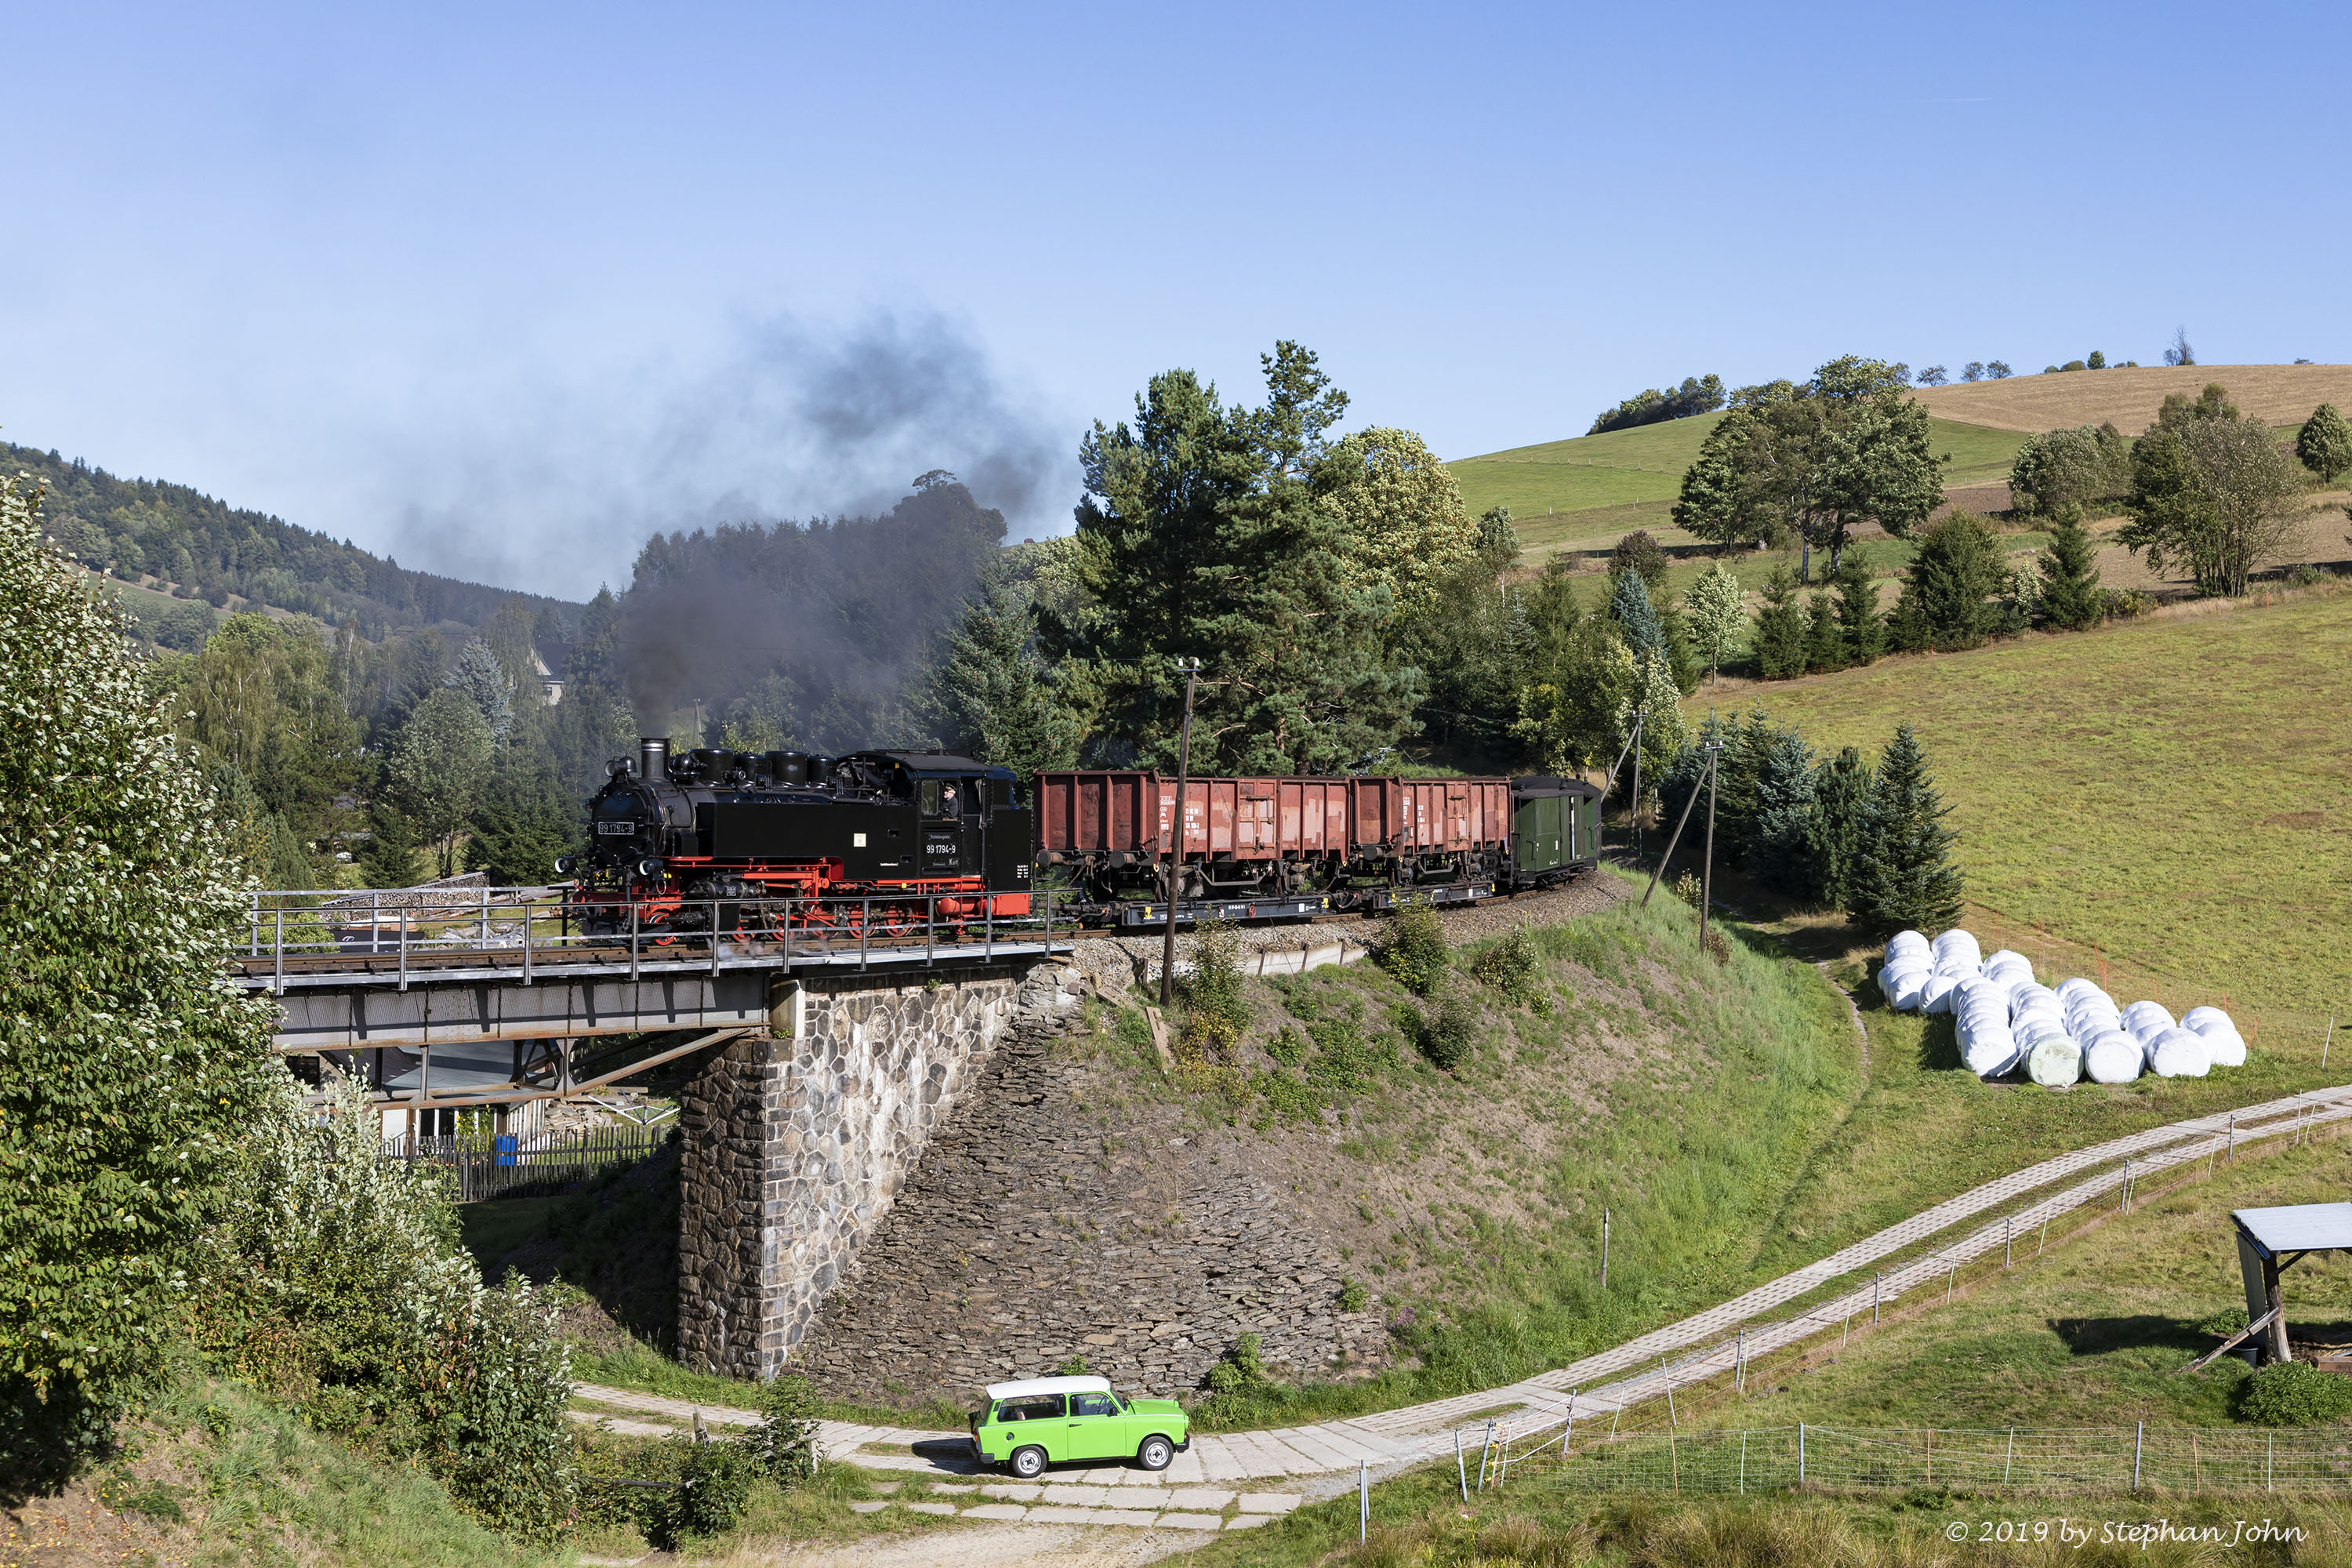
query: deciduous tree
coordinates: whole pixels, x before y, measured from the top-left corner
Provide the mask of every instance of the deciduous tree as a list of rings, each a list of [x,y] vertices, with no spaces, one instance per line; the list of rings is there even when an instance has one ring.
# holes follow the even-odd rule
[[[2131,519],[2118,533],[2119,542],[2142,553],[2155,571],[2184,565],[2201,592],[2242,595],[2252,572],[2278,556],[2293,534],[2292,505],[2303,495],[2302,480],[2261,419],[2214,415],[2188,416],[2151,430],[2135,447]]]
[[[2295,444],[2296,456],[2303,465],[2327,484],[2333,484],[2338,476],[2352,470],[2352,426],[2333,404],[2321,404],[2299,429]]]
[[[1746,620],[1743,594],[1738,580],[1718,562],[1694,582],[1684,596],[1684,609],[1698,655],[1706,660],[1711,676],[1717,673],[1725,658],[1736,650],[1738,635]]]
[[[189,1291],[188,1259],[226,1196],[236,1148],[275,1065],[268,1052],[268,1005],[223,988],[221,971],[247,911],[202,776],[176,741],[170,714],[147,695],[120,623],[85,587],[86,576],[42,543],[35,493],[0,479],[0,972],[8,977],[0,1018],[0,1473],[16,1486],[51,1482],[109,1441],[112,1418],[133,1384],[155,1366]]]
[[[1376,426],[1351,434],[1334,444],[1313,467],[1314,494],[1341,525],[1352,580],[1358,587],[1383,590],[1401,615],[1421,614],[1433,604],[1437,583],[1473,558],[1479,546],[1478,526],[1469,516],[1454,477],[1415,432]]]
[[[454,875],[457,837],[465,830],[489,778],[494,757],[494,742],[488,724],[472,700],[454,690],[441,689],[421,701],[387,749],[386,770],[402,806],[436,850],[439,877]]]

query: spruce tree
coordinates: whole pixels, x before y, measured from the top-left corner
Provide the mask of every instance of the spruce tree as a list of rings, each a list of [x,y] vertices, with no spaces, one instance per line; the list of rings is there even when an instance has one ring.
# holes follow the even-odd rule
[[[1819,673],[1837,670],[1844,667],[1843,647],[1834,595],[1826,591],[1816,591],[1808,600],[1806,644],[1806,667],[1809,671]]]
[[[1666,637],[1644,579],[1634,572],[1613,574],[1609,612],[1627,647],[1638,656],[1646,653],[1664,654]]]
[[[2040,557],[2041,607],[2048,622],[2063,630],[2082,630],[2098,622],[2103,613],[2095,544],[2084,523],[2080,508],[2070,504],[2060,507],[2053,519],[2049,544]]]
[[[1954,650],[1981,646],[1986,640],[1998,611],[1989,601],[2002,586],[2002,557],[1997,536],[1982,518],[1958,510],[1922,531],[1896,612],[1895,627],[1903,647]]]
[[[1860,668],[1874,663],[1885,647],[1886,626],[1878,612],[1878,590],[1871,576],[1864,552],[1858,549],[1849,552],[1834,577],[1838,627],[1844,665]]]
[[[1809,843],[1815,801],[1815,772],[1813,753],[1796,731],[1782,729],[1765,738],[1756,776],[1754,816],[1741,864],[1769,888],[1794,898],[1809,900],[1819,897],[1819,878]]]
[[[1033,646],[1031,613],[1015,603],[1001,578],[993,574],[983,582],[982,593],[946,638],[944,650],[929,679],[933,704],[946,742],[982,761],[1008,765],[1028,782],[1039,769],[1066,768],[1076,759],[1076,723],[1051,689]]]
[[[1764,603],[1757,619],[1754,638],[1755,654],[1760,675],[1768,680],[1790,678],[1803,672],[1807,660],[1807,624],[1805,614],[1795,602],[1795,583],[1784,563],[1776,566],[1761,592]]]
[[[1817,768],[1808,834],[1808,850],[1812,862],[1815,885],[1823,902],[1839,910],[1854,910],[1858,899],[1857,871],[1865,861],[1874,782],[1873,771],[1855,748],[1849,746]]]
[[[368,887],[378,889],[406,888],[417,883],[416,864],[418,839],[413,821],[388,801],[379,800],[369,811],[369,838],[355,858]]]
[[[1949,859],[1958,835],[1941,824],[1949,808],[1942,804],[1915,733],[1907,723],[1899,726],[1882,755],[1874,778],[1862,858],[1852,878],[1855,897],[1850,910],[1857,925],[1876,937],[1912,928],[1932,935],[1954,925],[1960,916],[1964,887],[1961,872]]]

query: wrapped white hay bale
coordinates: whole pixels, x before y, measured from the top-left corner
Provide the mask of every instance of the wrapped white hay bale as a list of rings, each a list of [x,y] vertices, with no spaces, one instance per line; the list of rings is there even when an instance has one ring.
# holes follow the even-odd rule
[[[2095,982],[2082,976],[2074,976],[2062,981],[2053,989],[2062,1001],[2070,1003],[2078,996],[2090,994],[2104,994]]]
[[[2032,1043],[2025,1054],[2026,1071],[2031,1080],[2046,1088],[2066,1087],[2079,1081],[2082,1076],[2083,1050],[2072,1037],[2056,1029],[2044,1029]]]
[[[1981,967],[1982,954],[1975,937],[1964,929],[1955,928],[1938,935],[1931,944],[1931,950],[1939,966],[1948,963],[1959,967],[1974,969]]]
[[[1916,1012],[1924,1001],[1926,987],[1933,977],[1932,972],[1925,969],[1916,969],[1905,972],[1897,984],[1892,1002],[1896,1010],[1904,1012]]]
[[[1878,979],[1881,993],[1890,1005],[1901,1008],[1899,997],[1905,987],[1909,986],[1915,992],[1931,972],[1926,964],[1915,961],[1892,963],[1882,968]]]
[[[2145,1045],[2148,1070],[2162,1078],[2206,1077],[2213,1064],[2211,1049],[2199,1034],[2175,1026],[2163,1030]]]
[[[2210,1047],[2214,1067],[2231,1068],[2243,1066],[2247,1054],[2246,1044],[2227,1015],[2217,1008],[2200,1007],[2184,1016],[2181,1026],[2198,1034]]]
[[[2138,1041],[2119,1029],[2109,1029],[2094,1037],[2084,1051],[2084,1073],[2094,1082],[2107,1084],[2135,1081],[2143,1069],[2147,1055]]]
[[[1930,974],[1921,996],[1920,1006],[1923,1012],[1934,1015],[1948,1014],[1952,1009],[1952,1004],[1959,994],[1959,976],[1939,970]]]
[[[2032,962],[2022,954],[2011,950],[1998,950],[1982,960],[1981,967],[1989,975],[2000,970],[2014,969],[2030,976],[2032,969]]]
[[[1927,938],[1918,931],[1906,929],[1895,933],[1887,942],[1885,951],[1886,959],[1890,962],[1899,953],[1913,952],[1925,955],[1932,952],[1932,947]]]
[[[2121,1010],[2120,1017],[2125,1027],[2135,1032],[2144,1024],[2155,1020],[2163,1027],[2173,1027],[2176,1022],[2168,1010],[2153,1000],[2143,1000],[2133,1003]]]
[[[1969,1069],[1982,1078],[1990,1078],[2007,1071],[2016,1064],[2018,1052],[2013,1037],[2005,1024],[1988,1024],[1982,1027],[1961,1030],[1960,1040],[1962,1060]]]

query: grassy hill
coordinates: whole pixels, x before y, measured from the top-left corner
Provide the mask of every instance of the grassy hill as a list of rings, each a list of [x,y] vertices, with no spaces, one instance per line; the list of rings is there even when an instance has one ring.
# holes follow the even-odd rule
[[[1527,542],[1538,548],[1588,547],[1584,542],[1605,535],[1610,541],[1633,528],[1666,529],[1666,510],[1679,492],[1681,478],[1722,416],[1717,414],[1515,448],[1448,463],[1474,514],[1498,504],[1509,507]],[[2021,437],[2018,431],[1939,417],[1930,420],[1936,452],[1952,456],[1946,484],[1954,488],[2005,479]]]
[[[2105,963],[2172,1008],[2230,995],[2242,1014],[2261,1016],[2265,1039],[2301,1039],[2315,1055],[2331,1010],[2352,1011],[2344,985],[2339,935],[2352,921],[2352,884],[2343,876],[2352,820],[2352,595],[2323,587],[2269,608],[2200,605],[2083,636],[2036,636],[1965,654],[1897,658],[1867,668],[1754,689],[1739,696],[1801,727],[1816,747],[1878,746],[1899,720],[1917,728],[1937,772],[1982,931],[1997,918],[2012,946],[2070,944],[2070,963]]]

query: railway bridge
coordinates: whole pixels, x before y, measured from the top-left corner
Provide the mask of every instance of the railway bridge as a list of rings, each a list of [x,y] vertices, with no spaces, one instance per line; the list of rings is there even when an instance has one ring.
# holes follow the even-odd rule
[[[679,1342],[688,1362],[730,1374],[771,1377],[882,1216],[1018,1007],[1075,1001],[1053,981],[1076,931],[1044,893],[1028,918],[946,917],[937,905],[878,911],[864,900],[801,900],[780,920],[748,919],[742,905],[711,906],[699,935],[577,931],[556,889],[438,885],[406,890],[257,894],[236,980],[278,1003],[275,1047],[315,1082],[326,1065],[365,1082],[393,1127],[421,1128],[460,1110],[572,1099],[665,1064],[683,1063]]]

